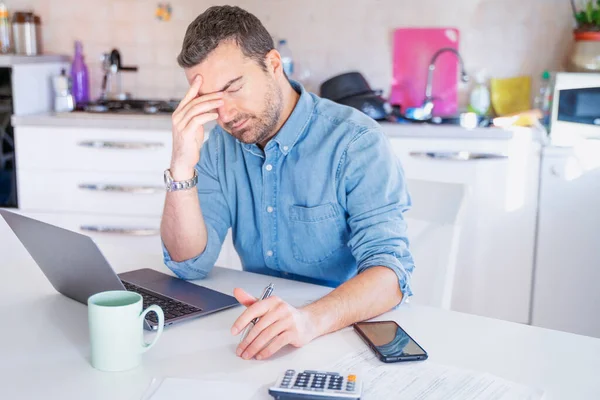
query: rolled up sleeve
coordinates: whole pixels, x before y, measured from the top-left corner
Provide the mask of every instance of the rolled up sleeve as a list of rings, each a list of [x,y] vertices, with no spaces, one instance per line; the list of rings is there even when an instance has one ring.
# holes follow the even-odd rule
[[[412,294],[410,279],[415,266],[409,247],[409,243],[406,233],[407,228],[403,213],[410,208],[411,202],[407,189],[403,170],[398,158],[393,152],[387,138],[379,130],[367,130],[357,134],[348,146],[340,165],[339,181],[345,193],[345,208],[348,214],[348,223],[352,234],[348,244],[357,262],[357,269],[359,274],[372,267],[381,265],[395,271],[404,302]]]
[[[201,279],[205,278],[213,267],[220,253],[227,231],[231,225],[231,219],[229,207],[218,178],[218,158],[220,137],[213,131],[201,151],[200,160],[196,167],[198,175],[198,183],[197,188],[200,204],[208,235],[206,247],[202,253],[193,258],[179,262],[173,260],[164,244],[162,244],[164,264],[179,277],[186,280]]]

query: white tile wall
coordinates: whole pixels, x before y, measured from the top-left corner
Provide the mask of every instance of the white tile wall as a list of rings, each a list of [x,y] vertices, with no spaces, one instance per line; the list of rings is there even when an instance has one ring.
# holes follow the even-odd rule
[[[287,38],[298,64],[308,67],[312,74],[312,89],[316,89],[321,81],[349,69],[363,72],[373,87],[388,90],[392,71],[391,36],[394,28],[405,26],[454,26],[461,30],[461,50],[470,73],[484,67],[492,76],[503,77],[532,73],[536,78],[545,69],[560,69],[570,46],[572,22],[568,0],[232,0],[228,2],[203,0],[171,0],[173,15],[171,22],[160,22],[153,17],[158,0],[4,0],[10,10],[33,9],[42,17],[44,45],[47,52],[72,54],[73,40],[83,40],[87,63],[92,73],[93,96],[98,95],[100,82],[100,55],[115,47],[120,49],[124,64],[138,65],[140,71],[123,77],[127,87],[137,97],[179,98],[186,91],[187,83],[175,60],[187,25],[208,6],[215,4],[236,4],[255,13],[275,37]],[[464,104],[468,87],[461,87],[461,99]]]

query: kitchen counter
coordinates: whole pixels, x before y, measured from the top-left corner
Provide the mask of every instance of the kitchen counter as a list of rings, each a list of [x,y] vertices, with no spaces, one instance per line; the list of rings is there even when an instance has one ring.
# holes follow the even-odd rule
[[[171,131],[171,117],[167,114],[156,115],[126,114],[104,114],[80,112],[72,113],[50,113],[20,116],[12,116],[12,126],[80,127],[88,128],[125,129],[158,130]],[[529,128],[518,127],[509,129],[497,128],[478,128],[469,130],[459,126],[445,125],[417,124],[413,125],[405,124],[397,124],[382,122],[382,127],[385,133],[390,137],[444,139],[510,140],[517,135],[521,137],[526,136],[534,140],[539,140],[545,136],[544,132]],[[212,129],[212,123],[207,126]]]
[[[60,127],[103,128],[110,129],[127,129],[158,130],[171,131],[171,116],[167,114],[156,115],[138,114],[108,114],[77,112],[71,113],[49,113],[19,116],[12,116],[12,122],[13,126],[37,126]]]
[[[52,54],[35,56],[16,55],[12,54],[10,55],[0,55],[0,67],[9,67],[14,65],[29,64],[47,63],[62,62],[69,62],[69,57],[65,55],[56,55]]]

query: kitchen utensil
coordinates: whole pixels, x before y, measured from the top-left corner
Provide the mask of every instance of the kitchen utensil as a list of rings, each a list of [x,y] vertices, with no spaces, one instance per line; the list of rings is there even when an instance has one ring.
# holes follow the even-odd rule
[[[72,111],[75,107],[75,103],[74,98],[71,91],[72,86],[72,82],[69,76],[67,76],[66,71],[62,68],[61,74],[56,76],[52,76],[52,81],[54,93],[54,112],[67,112]]]

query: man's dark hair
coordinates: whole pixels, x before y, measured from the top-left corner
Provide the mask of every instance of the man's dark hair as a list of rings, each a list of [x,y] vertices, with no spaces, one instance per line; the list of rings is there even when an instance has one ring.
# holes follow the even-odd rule
[[[257,17],[250,13],[236,6],[212,6],[201,14],[188,26],[183,42],[181,51],[177,59],[179,65],[184,68],[191,68],[201,63],[216,48],[224,41],[232,40],[239,46],[244,55],[256,61],[262,68],[266,70],[265,58],[267,53],[274,48],[273,39]]]

